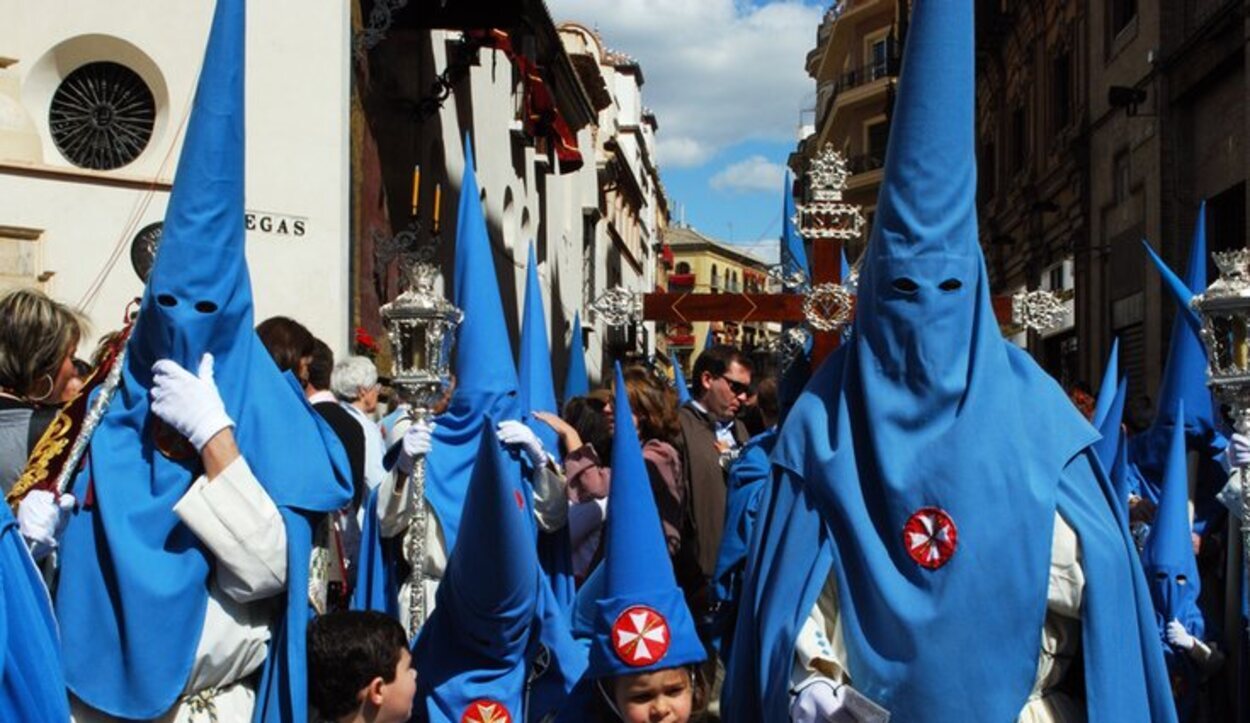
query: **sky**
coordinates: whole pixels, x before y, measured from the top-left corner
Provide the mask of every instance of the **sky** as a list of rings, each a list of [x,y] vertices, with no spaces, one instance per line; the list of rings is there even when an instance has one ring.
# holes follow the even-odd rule
[[[781,226],[782,191],[786,157],[796,148],[800,120],[811,123],[811,114],[800,114],[814,105],[815,83],[804,71],[805,56],[815,45],[818,24],[829,3],[798,0],[546,0],[555,22],[575,21],[599,31],[607,48],[635,57],[644,71],[643,102],[658,118],[657,157],[675,222],[682,220],[704,234],[718,240],[751,247],[754,252],[775,262]]]

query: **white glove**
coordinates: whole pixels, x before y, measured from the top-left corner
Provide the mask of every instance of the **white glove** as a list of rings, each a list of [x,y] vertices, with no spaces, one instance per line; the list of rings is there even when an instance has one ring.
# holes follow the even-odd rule
[[[502,443],[510,448],[519,449],[530,461],[533,467],[537,468],[546,465],[549,459],[543,448],[542,442],[532,430],[524,424],[515,420],[506,420],[498,424],[497,437]]]
[[[422,458],[429,454],[432,448],[432,434],[436,426],[434,422],[426,420],[413,422],[405,432],[402,441],[402,445],[396,465],[400,472],[405,475],[411,473],[417,459]]]
[[[797,686],[790,707],[790,718],[795,723],[854,723],[854,717],[845,707],[844,692],[845,686],[837,683],[823,676],[814,676]]]
[[[1175,648],[1179,650],[1190,651],[1195,645],[1196,639],[1187,632],[1183,624],[1175,619],[1166,624],[1166,631],[1165,631],[1167,642]]]
[[[1227,451],[1228,461],[1232,467],[1242,467],[1250,465],[1250,436],[1244,435],[1240,433],[1234,433],[1231,438]]]
[[[36,559],[40,559],[58,547],[57,538],[68,521],[68,513],[74,506],[76,501],[71,495],[65,494],[58,497],[51,492],[43,490],[35,490],[28,493],[20,503],[17,517],[21,534],[30,542],[32,555]]]
[[[193,375],[172,360],[164,359],[158,361],[153,365],[152,412],[189,440],[197,451],[202,451],[203,447],[216,433],[235,424],[227,414],[213,378],[213,356],[207,353],[202,356],[197,375]]]

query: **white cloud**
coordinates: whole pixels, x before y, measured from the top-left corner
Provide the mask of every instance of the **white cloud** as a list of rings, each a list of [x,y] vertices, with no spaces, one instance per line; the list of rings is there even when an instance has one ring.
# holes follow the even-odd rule
[[[608,48],[634,56],[642,67],[646,82],[643,88],[644,102],[655,111],[660,125],[658,154],[660,162],[671,167],[700,166],[722,149],[746,140],[793,140],[801,107],[811,104],[815,86],[804,70],[805,55],[812,49],[823,8],[796,0],[778,0],[760,5],[734,0],[547,0],[556,22],[575,21],[599,30]]]
[[[774,238],[751,242],[732,244],[737,248],[759,259],[768,265],[778,265],[780,257],[780,244],[778,239]]]
[[[761,155],[754,155],[725,167],[709,179],[709,184],[714,190],[742,193],[762,192],[767,193],[775,193],[783,186],[784,169],[780,164],[771,162]]]

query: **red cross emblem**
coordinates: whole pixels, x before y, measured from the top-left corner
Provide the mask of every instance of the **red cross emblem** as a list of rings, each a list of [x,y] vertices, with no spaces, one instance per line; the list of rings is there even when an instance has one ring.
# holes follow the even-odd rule
[[[612,640],[615,651],[620,660],[631,667],[643,667],[661,660],[666,654],[670,644],[669,627],[664,617],[651,608],[643,606],[634,606],[627,609],[619,615],[612,627]]]
[[[936,507],[926,507],[920,509],[909,518],[903,529],[903,539],[906,551],[916,563],[927,569],[935,570],[947,563],[953,556],[957,548],[958,536],[957,529],[951,517],[944,511]]]
[[[524,511],[525,507],[525,500],[520,491],[518,490],[514,490],[514,500],[519,510]]]
[[[509,712],[503,704],[496,701],[482,699],[470,704],[462,716],[461,723],[513,723]]]

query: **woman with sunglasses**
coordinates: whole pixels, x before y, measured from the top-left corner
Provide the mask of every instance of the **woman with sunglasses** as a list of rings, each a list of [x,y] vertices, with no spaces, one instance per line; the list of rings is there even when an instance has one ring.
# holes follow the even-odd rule
[[[557,432],[565,449],[565,469],[572,508],[570,515],[574,544],[575,574],[583,580],[598,553],[600,528],[610,487],[611,461],[606,455],[609,440],[615,426],[615,410],[610,396],[592,392],[582,403],[576,398],[566,405],[566,418],[572,410],[581,421],[580,428],[592,430],[593,437],[584,437],[577,427],[554,415],[536,412],[536,417],[552,426]],[[643,455],[652,491],[659,512],[670,558],[680,548],[685,499],[682,483],[683,459],[676,442],[680,435],[676,412],[676,396],[671,389],[660,384],[644,367],[631,367],[623,372],[625,391],[630,401],[633,420],[643,442]],[[586,523],[580,510],[588,500],[599,500],[597,517]],[[594,402],[601,402],[602,428],[596,423],[586,423],[585,418]]]

